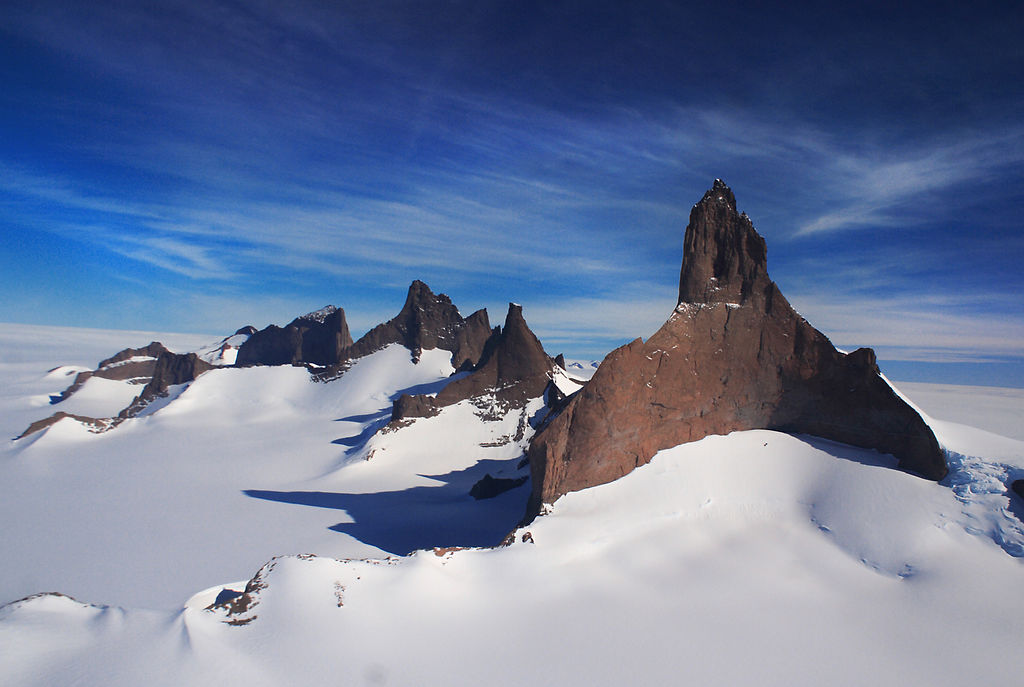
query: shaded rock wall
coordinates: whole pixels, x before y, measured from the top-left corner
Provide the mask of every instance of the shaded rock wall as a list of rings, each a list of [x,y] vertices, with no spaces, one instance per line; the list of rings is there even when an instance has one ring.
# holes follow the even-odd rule
[[[486,311],[481,310],[464,319],[446,294],[435,295],[425,283],[415,280],[410,286],[403,308],[394,318],[373,328],[357,341],[347,353],[349,358],[358,358],[374,352],[394,343],[400,343],[411,351],[414,360],[418,361],[423,350],[439,348],[453,352],[452,365],[457,368],[475,364],[491,331]]]
[[[645,344],[640,338],[610,353],[591,380],[532,442],[529,452],[533,484],[527,519],[565,493],[612,481],[648,462],[657,451],[714,434],[760,428],[810,434],[895,455],[901,468],[938,481],[947,473],[944,456],[929,426],[881,379],[873,351],[862,348],[846,356],[794,311],[767,274],[765,244],[746,216],[737,213],[732,192],[718,180],[692,211],[685,235],[679,303],[667,321]]]
[[[273,325],[253,333],[239,348],[235,365],[245,366],[256,365],[273,365],[310,364],[325,366],[337,364],[346,358],[346,352],[353,344],[343,309],[331,307],[297,318],[283,328]]]
[[[543,395],[551,378],[553,362],[544,351],[540,342],[527,325],[520,305],[510,303],[504,326],[495,328],[484,346],[478,363],[470,375],[449,382],[435,397],[403,395],[393,403],[392,423],[410,418],[435,416],[441,408],[472,398],[478,398],[493,394],[496,401],[506,408],[522,408],[528,400]]]
[[[146,346],[139,348],[126,348],[111,357],[99,362],[96,370],[79,373],[71,385],[57,397],[50,402],[56,404],[68,398],[80,389],[89,378],[94,377],[145,384],[151,377],[156,364],[156,359],[168,350],[159,342],[152,342]]]

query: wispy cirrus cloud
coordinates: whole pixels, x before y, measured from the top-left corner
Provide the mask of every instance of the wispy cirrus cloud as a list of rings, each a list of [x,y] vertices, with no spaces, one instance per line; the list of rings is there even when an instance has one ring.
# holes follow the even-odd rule
[[[6,12],[2,32],[33,48],[25,54],[59,64],[55,89],[44,81],[0,95],[12,112],[27,112],[25,129],[47,131],[20,155],[15,145],[0,152],[0,220],[85,246],[104,272],[150,284],[172,282],[180,291],[164,300],[184,303],[192,290],[207,296],[173,315],[206,328],[230,305],[255,315],[254,302],[279,311],[317,307],[323,299],[372,293],[381,311],[366,298],[355,307],[370,325],[390,314],[391,300],[412,276],[484,300],[523,300],[529,321],[557,348],[594,352],[655,331],[674,301],[683,230],[691,205],[716,176],[725,178],[770,245],[773,274],[788,294],[811,294],[809,317],[846,345],[863,342],[910,355],[1011,355],[1015,330],[1000,322],[991,301],[1021,287],[1004,241],[1014,220],[1005,203],[986,253],[960,242],[943,223],[1020,186],[1024,129],[1010,117],[915,127],[881,112],[842,112],[854,99],[836,90],[844,106],[806,108],[828,97],[798,75],[809,74],[803,50],[766,72],[730,68],[730,56],[679,50],[679,28],[702,40],[693,16],[664,30],[663,45],[619,44],[625,63],[601,62],[611,52],[577,53],[550,44],[549,22],[515,31],[486,2],[419,9],[416,4],[306,5],[299,12],[278,3],[238,6],[214,1],[134,5],[25,3]],[[645,81],[651,71],[692,60],[692,72],[677,82]],[[643,42],[657,34],[667,16],[651,10]],[[478,68],[500,46],[513,61]],[[991,297],[970,303],[936,300],[955,295]],[[889,86],[906,83],[905,67],[895,77],[882,67]],[[1024,319],[1018,308],[1003,308],[1007,323]],[[906,322],[930,334],[927,349]],[[636,66],[632,56],[650,48],[649,61]],[[725,66],[735,79],[708,80]],[[862,70],[837,59],[836,71]],[[423,31],[425,21],[450,33]]]
[[[929,194],[948,192],[972,183],[982,184],[996,177],[1009,168],[1024,163],[1024,128],[975,134],[964,140],[931,142],[919,145],[908,151],[875,150],[865,153],[835,150],[829,155],[828,180],[834,202],[839,208],[805,221],[795,233],[799,236],[870,226],[894,226],[930,218],[918,208],[915,219],[900,211]]]

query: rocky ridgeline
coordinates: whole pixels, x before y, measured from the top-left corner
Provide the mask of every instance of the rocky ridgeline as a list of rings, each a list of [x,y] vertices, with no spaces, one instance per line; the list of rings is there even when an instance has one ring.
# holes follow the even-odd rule
[[[445,407],[473,398],[483,419],[525,406],[528,400],[544,395],[548,411],[527,452],[533,483],[526,520],[565,493],[612,481],[650,461],[657,451],[711,435],[760,428],[813,435],[894,455],[903,469],[937,481],[947,473],[943,452],[923,419],[881,378],[873,351],[863,348],[845,355],[794,311],[768,274],[766,244],[745,214],[738,213],[732,191],[719,179],[693,208],[685,234],[678,303],[668,320],[645,344],[640,338],[610,353],[583,389],[567,397],[552,383],[558,363],[550,358],[526,323],[520,306],[511,303],[503,326],[491,329],[485,309],[464,318],[445,294],[434,294],[424,282],[413,281],[400,313],[352,342],[343,309],[331,306],[295,319],[285,327],[245,328],[222,342],[224,347],[239,345],[234,365],[305,365],[319,382],[328,382],[344,374],[353,361],[393,344],[405,346],[416,363],[425,349],[450,350],[452,367],[461,373],[435,395],[403,395],[393,402],[390,429],[397,429],[416,418],[434,416]],[[59,412],[28,427],[23,437],[69,416],[101,432],[141,413],[154,399],[167,395],[171,386],[189,383],[213,366],[195,353],[175,354],[155,342],[142,349],[127,349],[80,376],[55,402],[59,404],[95,375],[146,385],[132,403],[114,418],[87,418]],[[477,495],[482,498],[504,484],[492,484]]]
[[[283,328],[273,325],[255,333],[240,347],[236,361],[239,366],[264,365],[309,365],[328,369],[319,371],[318,377],[326,381],[344,372],[349,361],[363,357],[392,344],[401,344],[410,350],[413,360],[418,362],[423,350],[440,349],[452,351],[452,365],[458,370],[472,369],[479,360],[491,332],[486,310],[480,310],[464,319],[446,294],[434,294],[426,284],[418,280],[411,283],[403,308],[395,317],[372,328],[355,343],[351,338],[343,309],[332,306],[298,318]]]
[[[60,411],[33,423],[15,439],[20,439],[45,429],[65,418],[77,420],[92,432],[103,432],[115,427],[125,420],[137,416],[154,400],[168,395],[171,386],[189,383],[214,366],[201,359],[196,353],[179,354],[171,352],[158,342],[154,342],[141,349],[125,349],[109,359],[100,362],[95,371],[80,373],[73,384],[51,402],[56,405],[71,396],[91,377],[97,377],[146,385],[130,404],[113,417],[97,418]]]
[[[393,424],[410,418],[436,415],[441,409],[467,399],[493,395],[494,399],[502,409],[523,408],[528,400],[543,395],[550,382],[555,363],[545,352],[540,342],[527,325],[520,305],[510,303],[504,326],[495,328],[482,348],[479,359],[469,375],[449,382],[435,397],[403,395],[394,402],[392,417]]]
[[[234,366],[279,365],[307,366],[318,381],[327,382],[342,376],[353,361],[396,343],[408,348],[413,361],[418,363],[423,350],[441,349],[452,352],[451,363],[457,371],[470,373],[453,381],[435,398],[428,396],[404,396],[395,403],[393,411],[397,420],[436,414],[440,408],[471,397],[490,394],[505,407],[522,407],[527,399],[542,395],[551,375],[553,362],[544,352],[539,341],[526,324],[519,305],[510,305],[504,328],[491,329],[486,310],[480,309],[464,319],[446,294],[434,294],[426,284],[418,280],[411,283],[403,308],[395,317],[371,329],[357,341],[352,341],[343,309],[332,306],[298,317],[282,328],[273,324],[260,331],[246,326],[221,342],[214,352],[220,358],[238,337],[244,339],[238,348]],[[63,418],[74,418],[92,431],[105,431],[142,412],[154,399],[166,396],[171,386],[188,383],[215,366],[195,353],[177,354],[169,351],[157,341],[141,349],[127,349],[100,363],[96,370],[80,373],[72,385],[52,401],[56,405],[70,397],[93,376],[145,385],[139,395],[113,418],[94,418],[59,411],[27,428],[20,438],[47,428]]]
[[[68,398],[80,389],[88,379],[95,377],[137,384],[147,384],[152,377],[158,357],[168,351],[160,342],[152,342],[145,347],[124,349],[113,356],[100,362],[95,370],[80,372],[71,385],[58,396],[50,400],[54,403],[58,403]]]
[[[533,486],[527,520],[563,494],[614,480],[650,461],[657,451],[712,435],[759,428],[809,434],[894,455],[901,468],[933,480],[943,479],[948,469],[934,434],[917,412],[903,401],[880,375],[873,350],[861,348],[847,355],[836,350],[826,337],[794,311],[767,273],[766,246],[746,215],[737,212],[733,192],[719,179],[693,208],[685,234],[678,303],[670,318],[645,344],[640,338],[608,354],[592,379],[532,441],[529,452]]]
[[[471,369],[476,365],[483,353],[483,349],[492,332],[486,310],[480,309],[464,319],[446,294],[434,294],[424,282],[417,280],[410,285],[406,300],[400,312],[394,318],[371,329],[352,346],[348,353],[349,358],[359,358],[395,343],[401,344],[410,350],[414,361],[418,361],[423,350],[441,349],[452,351],[452,365],[457,370]]]

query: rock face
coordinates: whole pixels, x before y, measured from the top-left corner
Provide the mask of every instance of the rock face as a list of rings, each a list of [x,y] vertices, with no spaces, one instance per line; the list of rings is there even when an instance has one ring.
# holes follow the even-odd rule
[[[329,306],[321,310],[299,317],[283,328],[272,325],[251,334],[249,338],[239,349],[235,363],[240,366],[269,365],[312,364],[322,366],[334,365],[346,359],[345,353],[353,344],[343,309]]]
[[[146,346],[139,348],[126,348],[113,356],[100,362],[96,370],[79,373],[72,384],[59,395],[51,399],[51,404],[56,404],[68,398],[81,388],[89,378],[95,377],[140,384],[146,384],[151,379],[158,357],[168,350],[159,342],[152,342]]]
[[[402,395],[393,405],[392,422],[412,417],[427,417],[437,414],[441,408],[469,399],[491,394],[505,408],[522,408],[528,399],[539,397],[544,393],[550,380],[554,363],[544,351],[540,342],[527,325],[520,305],[511,302],[503,328],[495,328],[483,349],[480,359],[472,373],[449,383],[435,397]]]
[[[119,413],[118,418],[122,420],[135,416],[151,402],[157,398],[166,396],[171,386],[192,382],[202,373],[215,367],[200,358],[194,353],[178,354],[166,351],[157,360],[152,378],[130,405]]]
[[[761,428],[809,434],[894,455],[902,469],[939,481],[947,472],[943,454],[929,426],[882,379],[870,348],[843,354],[793,310],[767,273],[765,244],[745,214],[738,214],[732,191],[718,180],[693,209],[685,235],[678,304],[669,319],[645,344],[640,338],[610,353],[592,379],[534,439],[528,452],[533,482],[527,520],[564,493],[612,481],[648,462],[657,451],[714,434]]]
[[[132,376],[132,380],[145,379],[145,386],[126,408],[122,409],[115,417],[96,418],[59,411],[46,418],[32,423],[17,439],[21,439],[43,430],[65,418],[71,418],[81,423],[94,433],[103,432],[114,428],[127,419],[137,416],[155,399],[166,396],[171,386],[193,382],[202,372],[215,368],[194,353],[178,354],[170,352],[160,342],[154,342],[141,349],[127,349],[102,362],[93,376],[106,376],[100,374],[105,370],[131,366],[143,366],[135,369],[148,371],[148,377],[141,378]],[[154,360],[147,359],[153,354],[158,355]],[[126,377],[107,377],[114,379],[126,379]]]
[[[425,283],[417,280],[411,283],[404,306],[396,317],[373,328],[357,341],[352,341],[343,310],[332,306],[296,319],[284,328],[273,325],[252,334],[238,350],[236,365],[293,365],[310,364],[327,368],[316,375],[319,380],[328,381],[344,373],[349,361],[371,354],[391,344],[398,343],[410,349],[414,361],[418,362],[423,350],[439,348],[452,352],[452,365],[459,370],[472,369],[479,360],[491,332],[486,310],[480,310],[464,319],[446,295],[433,293]]]
[[[437,394],[437,402],[441,407],[488,392],[493,391],[498,400],[512,407],[522,407],[528,399],[540,396],[550,380],[553,362],[544,351],[540,342],[527,325],[520,305],[510,302],[504,327],[496,330],[488,340],[479,363],[472,375],[451,382]]]
[[[399,314],[387,322],[377,325],[357,341],[348,352],[348,357],[353,359],[367,355],[394,343],[400,343],[411,351],[414,360],[418,362],[423,350],[440,349],[452,351],[452,364],[457,369],[469,369],[479,360],[491,332],[486,310],[477,311],[464,319],[446,294],[435,295],[424,282],[417,280],[410,285],[405,303]]]

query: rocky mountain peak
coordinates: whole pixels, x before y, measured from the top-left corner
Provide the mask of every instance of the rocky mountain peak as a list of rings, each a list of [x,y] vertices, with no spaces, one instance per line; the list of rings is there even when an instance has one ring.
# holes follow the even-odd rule
[[[873,351],[862,348],[847,355],[836,350],[828,339],[796,313],[767,275],[765,243],[746,216],[737,213],[732,192],[719,180],[693,208],[685,234],[679,301],[671,317],[646,342],[638,339],[609,353],[592,379],[531,442],[529,457],[533,480],[528,519],[563,494],[614,480],[648,462],[657,451],[712,435],[752,429],[767,429],[812,435],[893,455],[902,469],[939,481],[948,473],[945,458],[932,431],[917,412],[901,399],[880,375]]]
[[[273,325],[254,333],[240,346],[236,360],[236,365],[291,365],[312,364],[320,366],[334,365],[344,360],[347,350],[353,343],[343,309],[332,305],[322,309],[297,318],[283,328]]]
[[[293,324],[297,322],[304,321],[319,323],[323,323],[327,318],[336,313],[340,309],[336,306],[332,305],[328,305],[320,309],[301,316],[294,321]]]
[[[772,286],[767,271],[767,254],[765,241],[756,231],[747,215],[738,213],[733,191],[717,178],[712,187],[692,209],[684,237],[683,259],[680,275],[678,303],[745,303],[751,300],[764,301]]]
[[[478,363],[469,375],[452,381],[433,398],[421,396],[403,396],[395,402],[392,417],[393,421],[400,421],[407,418],[429,416],[442,408],[467,399],[493,395],[496,401],[506,408],[522,408],[529,399],[542,395],[551,377],[554,362],[546,354],[539,340],[529,327],[518,304],[510,303],[504,327],[496,327],[487,341]]]
[[[406,344],[417,358],[423,349],[445,348],[453,343],[455,330],[463,323],[463,318],[446,294],[435,294],[423,281],[415,280],[410,285],[404,306],[394,321],[399,330],[404,334]]]
[[[373,328],[357,341],[348,352],[348,357],[352,359],[364,356],[393,343],[400,343],[411,351],[413,360],[418,361],[423,350],[438,349],[452,351],[452,365],[457,369],[471,367],[478,361],[484,345],[491,332],[486,310],[478,311],[464,319],[446,294],[435,294],[428,285],[417,279],[410,284],[403,307],[394,318]]]
[[[726,185],[722,179],[715,178],[712,187],[705,193],[698,205],[710,203],[724,203],[733,210],[736,211],[736,202],[735,197],[730,187]]]

